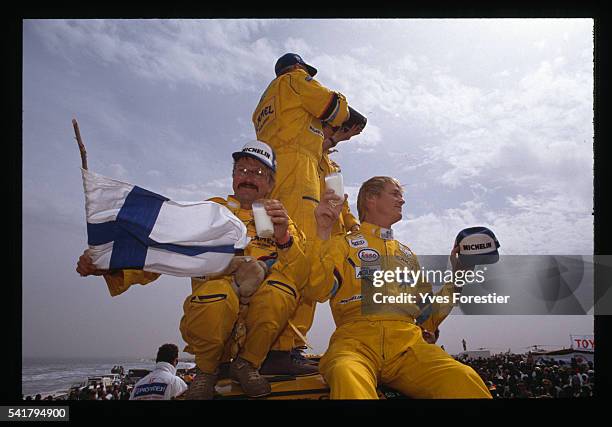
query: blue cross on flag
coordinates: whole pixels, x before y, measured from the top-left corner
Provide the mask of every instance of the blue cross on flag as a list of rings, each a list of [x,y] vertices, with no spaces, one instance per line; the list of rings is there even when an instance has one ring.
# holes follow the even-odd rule
[[[245,248],[249,241],[246,226],[224,206],[211,201],[191,202],[175,202],[163,196],[134,185],[111,179],[82,169],[86,206],[87,228],[89,251],[92,261],[99,269],[138,269],[158,273],[184,277],[194,277],[220,273],[226,268],[237,250]]]

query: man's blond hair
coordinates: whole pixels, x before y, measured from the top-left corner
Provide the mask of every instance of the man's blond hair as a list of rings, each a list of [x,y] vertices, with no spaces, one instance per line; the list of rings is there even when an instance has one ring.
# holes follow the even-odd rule
[[[368,196],[375,195],[380,195],[384,188],[385,184],[390,183],[396,186],[403,192],[400,182],[394,178],[386,176],[377,176],[369,179],[363,183],[358,193],[357,208],[360,222],[364,220],[366,213],[366,200]]]

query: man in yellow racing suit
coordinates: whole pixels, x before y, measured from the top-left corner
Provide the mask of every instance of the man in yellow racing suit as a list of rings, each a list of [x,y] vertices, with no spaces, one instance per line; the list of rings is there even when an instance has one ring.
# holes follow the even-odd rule
[[[245,145],[241,152],[234,153],[233,197],[208,199],[226,207],[246,224],[250,242],[243,252],[248,263],[245,270],[242,265],[235,274],[218,277],[195,277],[191,278],[192,292],[183,304],[184,314],[180,323],[180,331],[187,345],[183,350],[194,355],[199,372],[186,394],[186,399],[212,399],[220,363],[229,361],[230,356],[236,356],[229,368],[231,377],[239,381],[246,394],[255,398],[271,393],[267,380],[256,371],[262,364],[269,350],[292,347],[294,334],[287,322],[294,313],[304,284],[299,273],[305,270],[304,237],[288,217],[280,201],[266,200],[266,209],[274,224],[274,238],[261,238],[257,236],[251,205],[255,200],[266,197],[274,184],[274,153],[266,144],[256,141]],[[133,284],[147,284],[157,279],[159,274],[137,270],[122,270],[114,272],[93,272],[86,267],[85,253],[76,270],[83,275],[103,273],[112,296],[122,294]],[[295,369],[302,368],[302,372],[285,372],[289,374],[307,374],[316,372],[316,367],[295,365]],[[244,295],[245,283],[259,276],[250,294]],[[232,355],[233,334],[240,345]],[[246,327],[246,336],[240,337],[245,331],[236,327]],[[244,324],[235,321],[244,316]],[[265,274],[265,281],[258,287]]]
[[[318,171],[318,165],[322,157],[323,123],[338,127],[349,118],[348,104],[344,95],[327,88],[312,78],[318,72],[315,68],[305,63],[298,54],[288,53],[279,58],[275,66],[276,78],[268,85],[252,115],[252,119],[258,140],[265,142],[273,148],[277,156],[278,166],[275,185],[271,197],[282,202],[288,213],[309,240],[316,234],[314,211],[320,199],[320,185]],[[306,335],[314,319],[315,303],[306,300],[301,303],[292,321],[302,336]]]
[[[275,184],[271,197],[281,201],[291,217],[308,238],[316,233],[316,225],[314,219],[314,210],[319,201],[320,191],[318,165],[322,155],[322,143],[324,139],[322,123],[339,126],[349,118],[348,102],[342,94],[330,90],[312,78],[317,70],[308,65],[297,54],[287,54],[278,59],[275,69],[277,77],[271,82],[261,97],[252,117],[258,140],[265,142],[273,148],[277,157],[278,167]]]
[[[358,196],[358,209],[361,222],[360,232],[354,234],[331,236],[331,230],[341,210],[341,199],[330,191],[326,192],[316,211],[318,235],[306,251],[311,267],[311,282],[306,292],[309,297],[321,302],[329,299],[336,327],[327,351],[318,366],[330,388],[330,397],[336,399],[377,399],[376,387],[380,384],[385,384],[411,397],[420,398],[491,398],[490,393],[479,375],[471,368],[455,360],[439,347],[425,342],[420,327],[414,323],[420,312],[419,303],[387,304],[379,306],[373,293],[378,291],[387,296],[398,296],[410,288],[413,295],[419,292],[431,292],[431,285],[419,280],[413,288],[403,283],[388,283],[378,288],[370,285],[373,272],[405,267],[414,271],[420,268],[417,258],[410,249],[393,238],[392,225],[402,218],[403,193],[398,181],[388,177],[375,177],[363,183]],[[442,296],[459,291],[449,282],[437,295]],[[435,322],[443,320],[443,316],[430,316],[429,330],[437,329]],[[461,268],[455,257],[458,248],[454,248],[451,257],[454,272]]]

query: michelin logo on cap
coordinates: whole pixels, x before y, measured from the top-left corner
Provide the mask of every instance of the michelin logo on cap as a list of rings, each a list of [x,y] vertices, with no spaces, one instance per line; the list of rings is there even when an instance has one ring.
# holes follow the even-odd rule
[[[242,157],[250,157],[255,159],[259,161],[264,164],[275,172],[276,172],[276,160],[274,152],[270,146],[260,141],[251,141],[244,145],[241,151],[232,153],[232,157],[236,160]]]
[[[458,255],[461,263],[466,266],[493,264],[499,260],[499,256],[498,249],[500,245],[496,237],[492,231],[485,227],[480,226],[478,227],[471,227],[460,231],[455,240],[455,245],[459,245],[459,251]]]
[[[252,147],[246,147],[248,148],[243,148],[242,153],[246,152],[259,154],[264,156],[269,160],[271,160],[271,154],[268,152],[267,152],[264,150]]]

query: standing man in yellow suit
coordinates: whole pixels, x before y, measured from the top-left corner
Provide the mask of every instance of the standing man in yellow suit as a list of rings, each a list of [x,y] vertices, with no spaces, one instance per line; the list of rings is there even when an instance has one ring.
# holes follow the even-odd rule
[[[250,241],[244,252],[246,261],[234,273],[216,277],[195,277],[191,278],[192,292],[183,304],[184,314],[180,323],[181,334],[187,344],[185,351],[194,355],[199,372],[186,393],[186,399],[212,399],[220,363],[229,361],[232,334],[241,311],[248,305],[245,318],[246,335],[236,357],[229,366],[230,376],[240,383],[245,393],[253,398],[271,393],[270,383],[258,372],[268,354],[282,347],[285,341],[293,342],[293,332],[287,323],[295,311],[304,283],[300,277],[305,268],[304,241],[303,235],[292,223],[281,203],[276,200],[266,200],[265,207],[274,225],[274,238],[257,237],[251,203],[267,196],[273,188],[276,166],[273,150],[266,144],[256,141],[245,145],[241,151],[234,153],[233,184],[234,195],[224,198],[209,199],[223,205],[245,223]],[[137,270],[101,271],[95,269],[86,251],[79,260],[77,271],[82,275],[103,275],[112,296],[121,294],[134,284],[145,285],[157,279],[159,274]],[[283,374],[302,375],[317,372],[316,367],[295,364],[284,368]],[[245,294],[245,286],[252,290]]]
[[[252,118],[258,140],[265,142],[273,148],[277,157],[278,167],[275,185],[271,197],[279,200],[283,203],[291,217],[308,238],[316,233],[314,210],[318,203],[320,197],[318,167],[323,152],[322,145],[324,138],[322,124],[327,123],[333,126],[339,126],[349,118],[348,102],[344,96],[323,86],[313,78],[317,72],[315,68],[305,63],[298,54],[288,53],[279,58],[275,66],[276,77],[269,85],[263,94],[253,114]]]
[[[278,166],[276,181],[271,197],[282,202],[290,216],[308,240],[316,234],[314,211],[320,200],[320,184],[318,172],[318,166],[323,154],[322,144],[325,137],[322,128],[323,123],[338,127],[350,117],[347,100],[341,93],[330,90],[312,78],[318,73],[315,68],[305,63],[301,57],[294,53],[287,53],[278,59],[275,65],[276,78],[272,81],[262,95],[252,117],[258,140],[265,142],[273,148],[277,156]],[[310,301],[302,301],[292,321],[302,335],[306,335],[312,324],[314,317],[315,303]]]
[[[334,399],[377,399],[377,385],[385,384],[411,397],[418,398],[492,398],[483,381],[473,369],[455,360],[438,346],[425,342],[421,328],[415,323],[421,309],[415,304],[394,304],[384,309],[372,309],[373,304],[368,300],[367,286],[362,287],[362,281],[376,270],[392,270],[396,267],[420,270],[416,255],[406,246],[394,239],[391,226],[402,218],[403,192],[398,180],[388,177],[374,177],[364,183],[359,191],[358,210],[361,223],[360,232],[353,234],[332,236],[332,230],[342,207],[342,199],[328,190],[316,210],[317,236],[307,255],[312,268],[308,292],[310,297],[320,302],[329,300],[336,327],[327,351],[318,366],[330,388],[330,397]],[[437,295],[446,295],[460,291],[450,282]],[[457,246],[450,255],[454,272],[461,268],[456,258]],[[416,285],[416,292],[431,291],[431,285],[420,281]],[[429,330],[435,330],[437,325],[426,325]],[[395,284],[401,290],[403,284]]]

